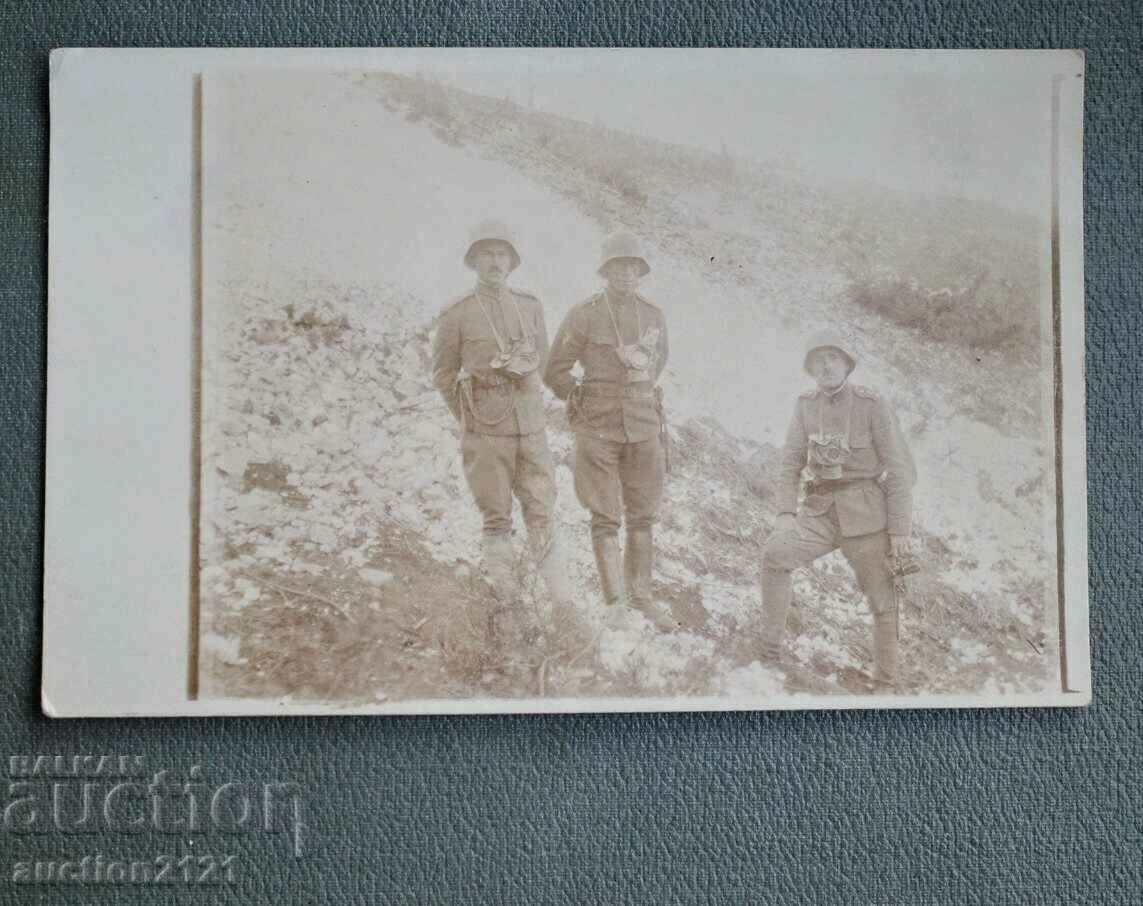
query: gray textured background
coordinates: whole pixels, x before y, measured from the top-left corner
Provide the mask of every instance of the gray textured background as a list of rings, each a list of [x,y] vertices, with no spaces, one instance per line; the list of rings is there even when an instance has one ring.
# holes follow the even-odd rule
[[[0,378],[1,622],[7,668],[0,692],[0,757],[18,753],[137,753],[180,776],[197,763],[210,783],[297,780],[305,789],[310,828],[301,860],[280,835],[195,838],[195,851],[239,853],[243,879],[231,893],[251,902],[647,902],[934,904],[981,902],[1016,905],[1143,902],[1143,845],[1140,552],[1140,316],[1143,178],[1143,7],[1136,3],[698,3],[280,3],[239,2],[25,3],[0,4],[0,292],[4,300]],[[38,714],[46,297],[47,53],[60,46],[445,45],[453,44],[978,47],[1075,47],[1087,49],[1086,158],[1087,352],[1095,705],[1085,711],[751,714],[382,719],[361,718],[50,722]],[[218,889],[16,888],[8,882],[16,859],[190,852],[181,837],[24,835],[0,832],[0,902],[218,900]]]

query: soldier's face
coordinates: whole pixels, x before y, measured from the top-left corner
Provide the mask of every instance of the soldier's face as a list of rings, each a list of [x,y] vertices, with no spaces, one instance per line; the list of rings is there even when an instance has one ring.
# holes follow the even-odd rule
[[[827,391],[836,389],[844,383],[849,373],[849,360],[843,353],[832,347],[814,350],[810,355],[809,368],[810,372],[820,387]]]
[[[506,242],[494,240],[484,242],[479,245],[471,257],[472,264],[481,282],[494,287],[498,287],[503,284],[511,269],[512,261],[511,249]]]
[[[618,258],[609,262],[604,270],[604,278],[609,289],[620,293],[629,292],[636,288],[642,276],[641,267],[637,259],[631,258]]]

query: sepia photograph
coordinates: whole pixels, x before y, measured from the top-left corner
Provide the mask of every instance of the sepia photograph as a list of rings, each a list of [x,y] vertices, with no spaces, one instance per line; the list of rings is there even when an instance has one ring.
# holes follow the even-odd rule
[[[370,69],[212,72],[201,79],[201,308],[192,697],[430,711],[859,707],[937,698],[997,706],[1067,692],[1058,333],[1062,300],[1059,283],[1059,146],[1078,146],[1079,133],[1061,136],[1058,71],[1017,53],[1002,79],[966,66],[865,66],[880,53],[424,51]]]

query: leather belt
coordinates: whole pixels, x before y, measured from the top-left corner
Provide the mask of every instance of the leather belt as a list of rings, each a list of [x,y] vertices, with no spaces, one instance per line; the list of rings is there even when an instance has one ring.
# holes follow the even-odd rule
[[[487,375],[474,376],[474,384],[478,389],[505,386],[510,386],[518,383],[518,379],[511,378],[503,375],[492,373],[485,374]]]
[[[811,481],[806,484],[806,495],[822,495],[865,487],[881,487],[876,478],[861,478],[859,479],[828,481]]]
[[[583,394],[589,396],[636,399],[652,399],[654,395],[653,387],[649,384],[620,384],[604,382],[589,382],[580,385],[580,389]]]

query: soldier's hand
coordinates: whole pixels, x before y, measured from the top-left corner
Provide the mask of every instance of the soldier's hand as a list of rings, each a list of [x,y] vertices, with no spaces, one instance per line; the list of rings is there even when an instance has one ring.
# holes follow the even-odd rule
[[[776,518],[773,531],[777,534],[796,531],[797,527],[797,521],[795,515],[788,513],[783,513]]]

